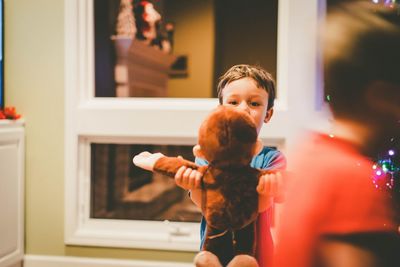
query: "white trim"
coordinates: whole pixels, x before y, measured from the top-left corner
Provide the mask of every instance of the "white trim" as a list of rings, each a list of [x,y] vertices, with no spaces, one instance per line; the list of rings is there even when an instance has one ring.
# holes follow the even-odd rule
[[[194,265],[190,263],[170,262],[152,261],[130,260],[104,259],[102,258],[69,257],[70,256],[56,256],[34,255],[28,255],[30,254],[24,256],[24,267],[191,267]]]
[[[279,105],[282,110],[287,110],[288,104],[288,92],[289,70],[289,59],[288,61],[289,53],[289,14],[289,1],[283,0],[278,1],[278,14],[277,47],[277,70],[276,85],[278,89],[277,92],[277,99],[274,103]]]

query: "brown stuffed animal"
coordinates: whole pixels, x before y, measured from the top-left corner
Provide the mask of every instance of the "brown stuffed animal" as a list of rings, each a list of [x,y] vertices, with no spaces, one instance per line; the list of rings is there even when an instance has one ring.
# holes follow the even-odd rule
[[[256,189],[260,176],[271,171],[263,171],[250,167],[251,158],[257,154],[262,144],[257,138],[256,127],[251,117],[246,113],[230,107],[219,106],[208,116],[199,129],[198,145],[194,149],[195,156],[203,158],[209,162],[209,166],[199,166],[192,162],[176,157],[167,157],[159,153],[151,154],[144,152],[148,155],[154,155],[152,163],[148,164],[147,169],[164,174],[173,177],[181,166],[186,166],[197,170],[203,174],[201,183],[202,193],[202,201],[201,206],[203,214],[207,223],[205,241],[201,249],[215,254],[223,265],[228,264],[234,256],[242,254],[255,255],[256,234],[255,223],[258,213],[258,206],[259,196]],[[133,160],[138,167],[146,168],[137,155]]]

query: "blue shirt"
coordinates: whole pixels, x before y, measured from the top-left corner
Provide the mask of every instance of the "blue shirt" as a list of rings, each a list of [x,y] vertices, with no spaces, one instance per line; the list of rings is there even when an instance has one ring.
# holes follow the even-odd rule
[[[268,147],[264,147],[260,153],[251,160],[250,167],[266,170],[275,169],[279,169],[281,170],[286,168],[286,159],[282,153],[274,148]],[[204,241],[206,226],[206,222],[203,216],[200,225],[200,237],[201,239],[200,250],[203,245]],[[195,163],[201,166],[209,164],[206,160],[200,158],[196,158]]]

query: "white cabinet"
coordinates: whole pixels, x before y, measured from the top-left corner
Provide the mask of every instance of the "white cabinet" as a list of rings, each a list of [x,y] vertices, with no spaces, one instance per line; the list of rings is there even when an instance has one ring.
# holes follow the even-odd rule
[[[0,267],[19,266],[23,258],[24,238],[24,129],[23,122],[19,121],[12,121],[0,120]]]

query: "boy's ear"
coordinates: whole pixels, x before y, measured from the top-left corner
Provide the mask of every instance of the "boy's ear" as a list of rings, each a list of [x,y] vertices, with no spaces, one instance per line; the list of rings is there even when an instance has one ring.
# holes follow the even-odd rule
[[[204,159],[204,155],[199,144],[198,144],[194,146],[193,149],[193,153],[195,157],[202,158]]]
[[[266,115],[264,119],[264,123],[268,123],[270,120],[273,114],[273,108],[271,108],[268,110],[267,111]]]
[[[262,150],[263,149],[263,145],[262,140],[258,138],[255,145],[254,149],[254,153],[253,156],[255,156],[259,154]]]
[[[393,84],[381,81],[377,81],[372,83],[367,89],[366,96],[366,100],[368,104],[375,112],[379,112],[380,114],[384,114],[390,117],[400,118],[400,90],[399,86],[393,85]]]

